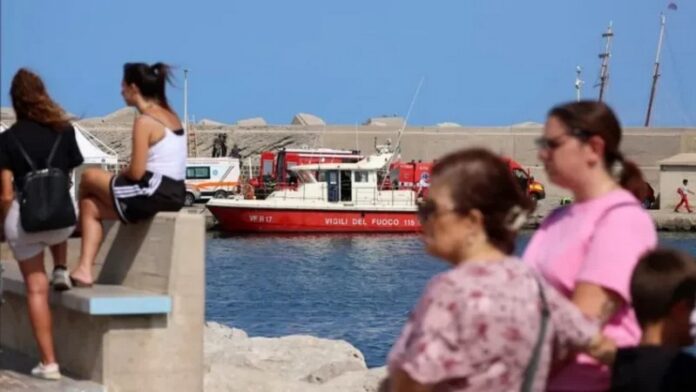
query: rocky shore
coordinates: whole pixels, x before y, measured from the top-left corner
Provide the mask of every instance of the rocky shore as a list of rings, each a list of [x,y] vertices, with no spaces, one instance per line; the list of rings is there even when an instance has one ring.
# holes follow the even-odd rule
[[[207,322],[205,330],[205,392],[376,392],[387,373],[385,367],[368,369],[363,354],[352,345],[342,340],[332,340],[303,335],[296,335],[277,338],[249,337],[245,331],[213,322]]]

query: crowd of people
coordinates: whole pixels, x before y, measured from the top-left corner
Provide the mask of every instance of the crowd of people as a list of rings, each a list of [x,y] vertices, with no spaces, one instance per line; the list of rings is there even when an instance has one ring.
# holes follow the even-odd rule
[[[696,391],[696,351],[689,321],[696,298],[696,262],[690,255],[659,248],[654,224],[640,203],[646,197],[642,172],[620,152],[622,129],[616,116],[606,104],[589,100],[559,105],[550,110],[542,136],[537,140],[538,156],[552,182],[573,194],[573,201],[550,214],[532,237],[521,257],[515,256],[516,234],[534,207],[499,156],[487,150],[474,148],[451,153],[436,162],[429,187],[418,208],[426,250],[453,267],[431,279],[388,356],[389,380],[385,386],[394,391]],[[0,197],[6,239],[18,263],[26,284],[29,314],[40,354],[40,362],[31,373],[47,380],[61,378],[54,351],[48,294],[51,283],[57,290],[91,286],[94,280],[92,268],[103,237],[103,220],[117,220],[130,224],[153,216],[159,211],[177,211],[184,205],[186,141],[183,125],[166,100],[165,87],[171,72],[165,64],[125,63],[121,91],[125,102],[139,110],[132,132],[132,153],[129,165],[117,175],[95,168],[86,169],[80,178],[78,208],[59,197],[70,173],[83,162],[69,116],[51,99],[38,75],[24,68],[13,79],[10,94],[18,122],[0,136]],[[78,225],[82,236],[79,263],[70,273],[66,266],[67,239]],[[31,198],[26,189],[39,182],[60,188],[48,202]],[[55,265],[50,283],[44,268],[44,248],[49,248]],[[41,221],[34,204],[44,203],[53,218]],[[683,194],[690,193],[685,180]]]

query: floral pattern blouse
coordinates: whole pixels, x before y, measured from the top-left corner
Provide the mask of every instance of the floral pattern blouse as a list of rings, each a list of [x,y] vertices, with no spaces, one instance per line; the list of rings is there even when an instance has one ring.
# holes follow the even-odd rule
[[[540,330],[542,302],[539,293],[539,283],[533,270],[518,259],[512,257],[500,262],[465,262],[432,278],[411,314],[388,358],[390,373],[402,368],[413,380],[425,385],[433,385],[435,391],[519,391]],[[549,286],[541,282],[550,312],[547,330],[544,338],[537,371],[534,376],[533,391],[543,391],[548,377],[552,355],[561,356],[573,349],[585,347],[599,331],[599,324],[583,315],[572,303]]]

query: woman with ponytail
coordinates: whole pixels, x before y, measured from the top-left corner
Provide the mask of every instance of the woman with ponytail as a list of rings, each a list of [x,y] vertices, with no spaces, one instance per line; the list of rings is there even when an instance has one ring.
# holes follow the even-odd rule
[[[620,346],[632,346],[639,342],[641,331],[630,304],[629,282],[633,270],[640,256],[657,245],[656,231],[651,218],[642,207],[641,202],[645,197],[646,187],[640,169],[624,157],[619,148],[623,130],[613,112],[604,102],[580,101],[554,107],[549,113],[542,137],[538,139],[539,156],[552,183],[573,192],[574,204],[559,208],[548,216],[532,238],[523,256],[524,261],[539,271],[546,281],[570,299],[584,314],[597,320],[603,327],[603,333],[614,340]],[[551,391],[603,391],[609,389],[610,376],[607,368],[584,355],[576,355],[568,364],[552,374],[547,389]]]
[[[92,268],[103,237],[102,221],[120,219],[124,224],[133,223],[150,218],[160,211],[177,211],[184,205],[187,146],[185,133],[179,118],[169,106],[165,93],[165,87],[170,77],[170,68],[165,64],[126,63],[124,67],[121,93],[127,105],[136,108],[140,114],[135,120],[133,127],[131,157],[129,165],[117,176],[100,169],[88,169],[83,173],[80,188],[80,223],[82,235],[81,254],[78,267],[71,273],[72,282],[77,286],[92,286]]]

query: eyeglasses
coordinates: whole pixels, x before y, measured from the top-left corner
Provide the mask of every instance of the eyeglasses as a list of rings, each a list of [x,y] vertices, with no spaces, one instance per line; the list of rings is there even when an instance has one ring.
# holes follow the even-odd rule
[[[443,210],[439,209],[436,203],[432,200],[428,199],[418,204],[417,211],[417,215],[419,220],[421,224],[425,224],[428,220],[436,216],[447,213],[454,212],[451,210]]]
[[[591,132],[579,129],[574,129],[569,132],[562,134],[554,138],[540,137],[535,140],[535,143],[538,149],[543,150],[547,150],[552,151],[562,146],[568,138],[565,136],[573,137],[578,139],[584,142],[588,140],[593,134]]]

